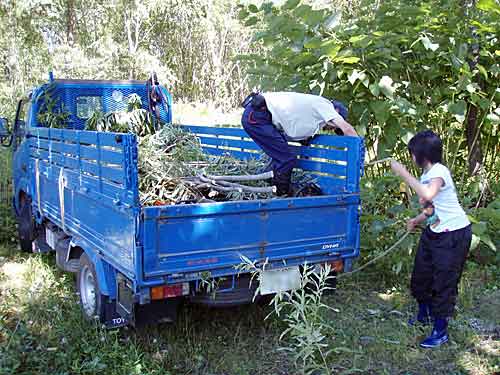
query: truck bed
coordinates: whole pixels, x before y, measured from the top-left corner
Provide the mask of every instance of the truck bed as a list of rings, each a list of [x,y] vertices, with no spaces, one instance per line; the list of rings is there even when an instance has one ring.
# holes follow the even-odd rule
[[[359,137],[318,136],[310,147],[295,146],[299,155],[299,167],[315,176],[325,195],[312,197],[148,207],[141,207],[138,196],[137,147],[135,136],[131,134],[109,133],[64,129],[30,128],[26,145],[29,149],[30,165],[37,177],[34,186],[27,187],[33,198],[33,206],[39,213],[38,218],[47,218],[70,235],[75,243],[79,240],[96,251],[106,263],[137,282],[137,286],[199,279],[204,271],[214,276],[235,274],[242,255],[258,262],[269,261],[273,267],[356,257],[359,251],[359,183],[363,162],[363,143]],[[186,126],[186,129],[197,134],[205,152],[215,155],[228,153],[240,158],[260,157],[259,150],[242,129]]]
[[[187,281],[199,278],[201,273],[209,271],[212,276],[236,274],[235,266],[241,263],[242,255],[256,262],[269,262],[269,267],[286,266],[355,257],[359,251],[359,180],[363,163],[363,144],[359,137],[318,136],[310,147],[294,146],[299,156],[298,166],[317,179],[325,195],[313,197],[292,198],[155,207],[142,208],[143,232],[144,278],[166,277],[169,282]],[[240,159],[260,157],[259,148],[242,129],[195,126],[185,127],[198,136],[205,152],[214,155],[229,154]]]

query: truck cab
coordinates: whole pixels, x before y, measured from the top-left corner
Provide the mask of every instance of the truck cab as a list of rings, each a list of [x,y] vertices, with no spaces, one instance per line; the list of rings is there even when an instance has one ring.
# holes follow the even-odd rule
[[[359,255],[359,223],[360,211],[359,180],[363,172],[364,147],[362,138],[324,135],[317,136],[309,146],[290,144],[296,148],[299,168],[314,176],[323,193],[319,196],[278,198],[242,201],[184,204],[149,207],[142,205],[139,198],[137,160],[139,151],[136,134],[85,130],[86,123],[95,111],[107,113],[123,109],[131,95],[140,96],[144,110],[151,111],[159,126],[172,126],[172,100],[168,91],[153,81],[89,81],[52,79],[19,102],[10,142],[13,149],[14,210],[18,219],[20,244],[23,251],[45,252],[55,251],[57,264],[64,270],[77,273],[77,285],[84,318],[98,320],[110,327],[147,322],[174,321],[181,301],[219,306],[230,306],[246,303],[295,287],[304,264],[317,265],[331,264],[336,272],[350,269],[353,259]],[[185,130],[196,134],[204,151],[210,155],[230,154],[241,159],[261,157],[262,152],[242,128],[183,125]],[[250,262],[265,273],[258,285],[250,283],[250,274],[240,271],[243,260]],[[51,122],[45,117],[48,95],[51,103]],[[287,281],[282,285],[276,285],[279,274]]]

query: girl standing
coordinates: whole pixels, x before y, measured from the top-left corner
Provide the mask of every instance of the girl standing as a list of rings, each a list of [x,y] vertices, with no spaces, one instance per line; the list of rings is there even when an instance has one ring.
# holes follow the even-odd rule
[[[427,220],[426,227],[422,233],[418,247],[411,279],[411,293],[418,303],[418,312],[416,318],[409,321],[411,325],[419,323],[426,325],[433,322],[432,333],[419,344],[424,348],[434,348],[446,343],[449,339],[447,327],[449,319],[453,314],[458,292],[458,286],[472,237],[471,225],[458,200],[454,184],[449,169],[442,164],[442,141],[433,131],[424,131],[415,135],[407,145],[414,162],[424,171],[419,180],[412,176],[402,164],[392,160],[391,167],[395,174],[403,178],[408,185],[413,188],[419,197],[424,210],[421,214],[407,221],[407,230],[412,230],[419,224]]]

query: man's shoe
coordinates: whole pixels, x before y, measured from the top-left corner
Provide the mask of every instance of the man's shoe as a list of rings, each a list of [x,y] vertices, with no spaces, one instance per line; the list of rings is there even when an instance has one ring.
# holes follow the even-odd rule
[[[429,336],[420,343],[420,347],[425,348],[436,348],[449,341],[449,338],[447,330],[445,329],[441,331],[438,331],[434,329],[433,330],[430,336]]]

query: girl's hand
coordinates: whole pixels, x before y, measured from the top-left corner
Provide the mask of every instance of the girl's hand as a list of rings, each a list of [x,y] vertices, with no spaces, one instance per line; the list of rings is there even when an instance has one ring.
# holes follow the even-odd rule
[[[401,176],[407,171],[405,167],[400,163],[394,160],[392,160],[391,163],[391,168],[393,171],[397,176]]]
[[[407,230],[411,232],[414,231],[417,226],[418,226],[419,222],[416,218],[412,218],[407,221]]]

